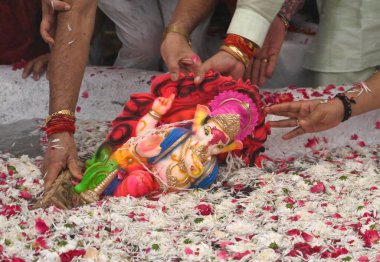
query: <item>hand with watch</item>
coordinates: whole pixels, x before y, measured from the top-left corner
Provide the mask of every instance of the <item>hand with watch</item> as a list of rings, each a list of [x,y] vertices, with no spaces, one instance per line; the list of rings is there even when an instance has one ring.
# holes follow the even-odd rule
[[[377,73],[364,82],[355,83],[352,88],[342,93],[339,93],[331,99],[325,100],[318,99],[314,100],[306,100],[296,101],[273,105],[266,108],[266,113],[289,118],[277,121],[270,121],[269,123],[272,127],[276,128],[293,127],[293,129],[282,137],[286,140],[308,133],[312,133],[319,132],[330,129],[337,126],[342,122],[349,120],[352,116],[356,116],[380,108],[380,72]]]

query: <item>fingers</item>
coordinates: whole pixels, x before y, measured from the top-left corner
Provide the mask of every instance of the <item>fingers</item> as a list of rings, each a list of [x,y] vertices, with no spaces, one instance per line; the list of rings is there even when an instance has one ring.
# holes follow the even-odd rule
[[[205,71],[205,68],[202,67],[202,62],[199,56],[195,54],[191,56],[191,58],[193,62],[193,71],[195,72],[195,76],[194,83],[197,85],[201,83],[204,79],[205,72],[206,72],[209,70]]]
[[[258,85],[259,75],[260,71],[260,67],[261,63],[259,59],[254,59],[253,64],[253,70],[251,78],[252,83],[256,85]]]
[[[266,78],[270,78],[272,75],[274,71],[277,59],[277,55],[273,55],[269,57],[269,61],[267,66],[265,74]]]
[[[269,114],[280,115],[286,113],[290,113],[290,112],[294,113],[298,113],[300,110],[302,105],[302,101],[295,101],[293,102],[289,102],[277,104],[265,108],[266,112]]]
[[[289,118],[291,119],[287,119],[276,121],[269,121],[269,124],[272,126],[270,127],[278,128],[295,127],[299,126],[300,124],[296,118]]]
[[[40,60],[38,61],[34,64],[33,71],[33,77],[35,81],[39,80],[41,75],[45,70],[47,66],[47,62],[45,61]]]
[[[44,187],[45,191],[50,188],[53,183],[61,171],[62,169],[62,165],[58,163],[51,163],[48,167],[46,173],[46,175],[44,179],[45,180]]]
[[[44,18],[41,23],[40,28],[40,32],[41,36],[46,43],[50,45],[53,45],[54,43],[54,38],[50,35],[49,31],[50,31],[51,26],[48,21]]]
[[[171,78],[172,81],[177,81],[179,77],[180,69],[179,64],[174,60],[170,60],[172,61],[168,61],[167,65]]]
[[[258,79],[258,86],[262,87],[264,85],[266,77],[266,72],[269,60],[267,59],[269,58],[265,58],[261,59],[260,69]]]
[[[82,174],[81,170],[78,165],[77,159],[74,157],[70,157],[68,160],[68,167],[72,175],[73,176],[78,179],[81,179],[83,175]]]
[[[67,11],[71,9],[71,6],[69,4],[62,1],[54,0],[50,0],[50,4],[53,10],[56,11]]]
[[[300,126],[301,127],[298,127],[294,129],[293,130],[286,134],[282,137],[284,140],[288,140],[304,134],[306,133],[304,129]]]
[[[34,64],[34,63],[33,59],[32,61],[29,61],[24,69],[22,74],[22,78],[25,79],[31,74]]]
[[[22,76],[24,79],[27,78],[33,71],[33,77],[35,81],[39,80],[42,73],[46,70],[48,62],[49,54],[47,54],[45,55],[39,56],[39,57],[28,62],[28,63],[23,72]]]

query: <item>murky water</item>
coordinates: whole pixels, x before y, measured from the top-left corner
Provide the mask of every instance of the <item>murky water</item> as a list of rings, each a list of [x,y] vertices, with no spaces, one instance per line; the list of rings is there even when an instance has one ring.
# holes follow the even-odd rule
[[[42,149],[40,145],[40,133],[38,132],[39,124],[37,119],[31,119],[29,120],[23,120],[9,124],[5,125],[0,125],[0,152],[5,153],[10,153],[17,157],[23,155],[28,155],[34,157],[42,155]]]

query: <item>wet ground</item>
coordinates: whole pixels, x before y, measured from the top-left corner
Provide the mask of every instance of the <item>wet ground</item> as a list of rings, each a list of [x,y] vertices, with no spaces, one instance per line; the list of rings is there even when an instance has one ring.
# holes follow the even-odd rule
[[[23,155],[29,155],[30,157],[34,157],[42,155],[42,149],[40,145],[40,133],[38,132],[39,128],[39,121],[36,119],[32,119],[28,120],[23,120],[19,121],[9,124],[4,125],[0,125],[0,153],[10,153],[17,157]]]

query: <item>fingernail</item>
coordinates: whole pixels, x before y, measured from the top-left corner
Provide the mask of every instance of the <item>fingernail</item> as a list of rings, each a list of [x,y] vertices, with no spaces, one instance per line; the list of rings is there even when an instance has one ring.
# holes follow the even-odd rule
[[[66,5],[65,8],[66,11],[70,10],[70,6],[68,5]]]
[[[195,63],[197,63],[201,61],[200,57],[197,55],[193,55],[191,58],[191,60]]]
[[[194,80],[195,83],[200,83],[201,81],[201,77],[200,76],[196,76]]]

